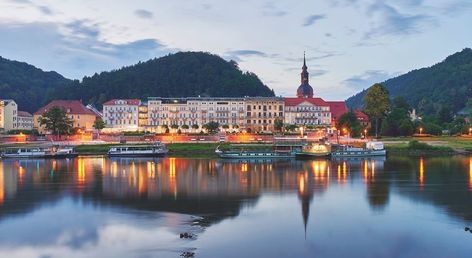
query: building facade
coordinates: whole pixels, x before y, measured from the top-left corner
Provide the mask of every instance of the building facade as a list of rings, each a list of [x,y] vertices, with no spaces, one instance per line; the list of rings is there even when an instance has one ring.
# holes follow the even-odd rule
[[[284,121],[285,104],[284,99],[280,97],[249,97],[245,98],[246,114],[244,128],[248,131],[254,131],[258,132],[263,131],[268,131],[272,132],[275,131],[274,126],[276,120]]]
[[[114,99],[109,101],[108,101],[103,104],[103,119],[105,123],[107,128],[113,130],[130,131],[134,131],[139,129],[139,115],[141,103],[140,99]]]
[[[34,126],[33,117],[33,115],[27,112],[23,111],[18,111],[17,118],[17,129],[20,130],[32,130]]]
[[[3,99],[5,100],[0,100],[0,130],[6,132],[8,131],[17,129],[17,117],[18,109],[17,105],[15,101],[10,99]]]
[[[54,107],[59,107],[65,111],[69,119],[71,119],[73,123],[73,128],[79,128],[86,131],[93,131],[93,125],[96,119],[96,114],[84,106],[80,101],[76,100],[53,100],[45,106],[41,108],[33,114],[33,118],[34,128],[38,130],[39,133],[44,134],[48,132],[44,127],[40,125],[38,120],[45,112]]]

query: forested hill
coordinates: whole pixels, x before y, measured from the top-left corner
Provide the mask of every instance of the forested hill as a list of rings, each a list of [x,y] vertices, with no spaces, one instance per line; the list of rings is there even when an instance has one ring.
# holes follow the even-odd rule
[[[92,77],[84,77],[81,83],[76,82],[56,92],[56,98],[82,99],[84,102],[100,104],[107,100],[115,98],[139,98],[144,99],[150,96],[165,97],[193,97],[198,95],[216,97],[274,96],[273,91],[263,84],[255,74],[247,72],[242,72],[234,61],[226,61],[218,56],[202,52],[179,52],[116,70],[93,75]]]
[[[391,97],[398,96],[402,96],[414,107],[420,112],[424,114],[434,114],[442,108],[446,108],[456,112],[462,109],[467,101],[467,99],[472,97],[472,49],[467,48],[448,57],[443,61],[430,67],[412,71],[406,74],[388,80],[383,83],[387,88]],[[351,108],[357,109],[362,107],[363,103],[363,98],[367,90],[365,90],[346,100],[346,104]]]
[[[10,60],[0,57],[0,99],[14,99],[19,106],[19,110],[25,110],[31,112],[36,111],[49,97],[56,88],[64,86],[72,82],[55,72],[46,72],[26,63]]]

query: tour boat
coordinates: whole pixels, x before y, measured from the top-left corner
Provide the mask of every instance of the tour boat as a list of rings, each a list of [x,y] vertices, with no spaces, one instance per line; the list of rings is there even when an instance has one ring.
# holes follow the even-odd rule
[[[331,153],[332,157],[356,157],[379,156],[386,156],[386,151],[382,142],[367,142],[366,147],[367,148],[361,148],[344,145],[339,146],[338,148]]]
[[[168,150],[164,144],[160,143],[158,143],[151,145],[132,145],[114,146],[109,149],[108,155],[112,157],[114,156],[127,157],[157,157],[166,155],[168,152]]]
[[[290,149],[292,148],[286,149],[288,148],[280,148],[277,146],[275,144],[273,150],[221,150],[219,145],[214,152],[221,158],[226,159],[264,159],[285,158],[291,158],[295,157],[295,152]]]
[[[4,158],[72,158],[78,156],[73,147],[54,146],[52,147],[14,147],[6,148],[4,152],[0,156]]]
[[[12,147],[8,148],[5,148],[4,152],[2,152],[0,156],[3,158],[46,158],[47,156],[52,154],[51,150],[49,148],[35,147]]]
[[[298,158],[314,158],[327,157],[330,155],[331,151],[331,146],[327,144],[321,143],[312,143],[306,145],[302,147],[301,151],[298,152],[294,155]]]

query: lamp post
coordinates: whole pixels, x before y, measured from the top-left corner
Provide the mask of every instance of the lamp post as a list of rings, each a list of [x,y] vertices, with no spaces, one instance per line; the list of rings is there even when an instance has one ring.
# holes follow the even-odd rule
[[[472,135],[472,127],[469,127],[469,135]]]
[[[421,127],[419,128],[420,136],[422,134],[423,130],[423,128]]]
[[[364,138],[367,139],[367,129],[364,129]]]

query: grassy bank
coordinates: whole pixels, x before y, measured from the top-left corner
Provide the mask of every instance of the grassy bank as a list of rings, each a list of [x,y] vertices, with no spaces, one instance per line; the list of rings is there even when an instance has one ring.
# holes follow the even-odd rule
[[[424,142],[420,142],[413,140],[405,144],[403,142],[396,144],[389,144],[385,146],[389,154],[400,155],[409,155],[413,156],[430,155],[452,155],[456,153],[456,152],[452,147],[439,145],[440,146],[435,146],[428,144]]]

